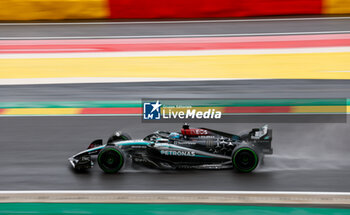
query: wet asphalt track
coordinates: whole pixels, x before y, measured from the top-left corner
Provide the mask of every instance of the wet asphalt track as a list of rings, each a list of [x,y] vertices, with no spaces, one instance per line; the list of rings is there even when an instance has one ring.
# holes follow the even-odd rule
[[[320,32],[345,31],[350,31],[350,19],[341,18],[339,19],[328,19],[314,20],[306,19],[282,21],[275,21],[223,22],[175,23],[163,23],[159,22],[155,23],[114,24],[83,24],[67,25],[63,24],[59,25],[0,25],[0,39],[6,39],[19,37],[48,37],[46,38],[55,37],[107,37],[139,37],[150,36],[165,37],[173,37],[177,35],[186,36],[196,35],[198,36],[223,35],[227,34],[233,36],[241,36],[245,34],[259,34],[263,33],[272,34],[291,34],[301,32],[313,32],[320,35]]]
[[[304,191],[350,191],[350,159],[348,155],[350,148],[350,124],[339,123],[327,124],[308,123],[302,124],[269,124],[274,130],[273,146],[276,154],[266,158],[264,166],[251,174],[236,174],[230,170],[216,171],[197,170],[193,171],[161,171],[127,167],[119,175],[106,175],[97,166],[86,174],[78,174],[71,171],[67,158],[86,147],[92,139],[102,138],[106,139],[114,130],[124,130],[136,138],[141,138],[151,132],[160,129],[178,130],[181,124],[144,124],[139,117],[112,117],[108,116],[92,117],[77,116],[75,117],[66,116],[62,117],[0,117],[0,155],[1,159],[0,172],[0,190],[49,190],[56,189],[63,190],[70,189],[79,190],[100,189],[107,190],[111,189],[180,190],[239,190]],[[158,96],[170,95],[174,97],[200,97],[214,98],[220,93],[223,97],[238,98],[244,97],[257,98],[283,97],[287,98],[324,97],[350,97],[350,81],[323,81],[272,80],[268,81],[232,81],[216,83],[206,82],[189,83],[185,87],[183,83],[150,83],[135,88],[134,84],[102,84],[23,86],[1,86],[1,101],[72,100],[94,100],[139,99],[148,93]],[[237,132],[262,124],[250,124],[228,123],[222,124],[211,123],[207,124],[193,124],[193,126],[205,126],[231,132]],[[143,93],[139,93],[143,89],[147,89]]]
[[[201,81],[195,82],[191,81],[181,82],[164,82],[142,83],[109,83],[87,84],[63,84],[41,85],[28,85],[0,86],[0,102],[31,101],[65,101],[114,100],[137,100],[143,98],[240,98],[350,98],[350,80],[236,80],[234,81]]]
[[[85,148],[91,140],[102,137],[106,139],[114,130],[121,129],[128,132],[135,138],[140,138],[155,130],[160,129],[160,125],[154,124],[142,124],[139,117],[14,117],[12,118],[0,118],[1,134],[1,143],[0,190],[65,190],[69,189],[80,190],[91,190],[95,189],[110,190],[126,190],[130,189],[153,190],[242,190],[275,191],[350,191],[350,160],[348,154],[350,147],[349,141],[350,137],[350,124],[274,124],[270,125],[274,130],[273,146],[275,151],[275,156],[266,158],[264,166],[251,174],[237,174],[229,170],[210,170],[163,171],[126,167],[121,174],[113,175],[104,174],[97,166],[89,172],[84,174],[78,174],[72,171],[67,160],[68,157]],[[257,125],[255,124],[193,124],[200,126],[205,126],[235,132]],[[176,124],[162,124],[161,129],[177,130],[182,125]]]

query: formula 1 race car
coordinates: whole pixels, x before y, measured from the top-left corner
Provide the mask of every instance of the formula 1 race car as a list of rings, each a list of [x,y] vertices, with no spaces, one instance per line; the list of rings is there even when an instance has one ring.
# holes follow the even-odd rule
[[[255,128],[241,135],[237,135],[205,128],[191,128],[186,123],[179,132],[157,131],[149,135],[142,139],[134,140],[127,134],[119,131],[114,133],[108,140],[105,145],[102,139],[95,140],[89,145],[87,149],[69,158],[69,161],[75,170],[79,171],[88,169],[93,167],[94,163],[92,156],[97,156],[97,161],[101,169],[107,173],[117,173],[124,165],[127,160],[131,161],[136,164],[159,169],[222,169],[233,168],[239,172],[250,172],[254,170],[263,159],[264,155],[274,153],[271,147],[272,135],[272,130],[266,125],[260,128]]]

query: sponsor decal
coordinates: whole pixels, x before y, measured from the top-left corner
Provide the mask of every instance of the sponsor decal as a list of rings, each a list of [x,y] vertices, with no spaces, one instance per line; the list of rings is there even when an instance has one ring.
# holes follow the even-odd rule
[[[161,104],[158,99],[156,102],[145,102],[143,105],[143,119],[150,120],[157,120],[161,119],[160,107],[163,105]]]
[[[138,162],[147,162],[147,161],[141,158],[134,158],[133,161]]]
[[[132,148],[147,148],[147,146],[137,145],[133,146],[130,147]]]
[[[176,110],[176,108],[170,108],[166,109],[163,109],[163,110],[162,114],[164,119],[220,119],[222,115],[221,111],[217,111],[214,109],[209,109],[206,111],[202,111],[195,109],[188,109],[185,111],[181,110],[181,111]]]
[[[183,145],[195,145],[196,143],[197,142],[185,141],[187,142],[179,141],[174,141],[174,144]]]
[[[143,102],[143,120],[157,120],[164,119],[162,120],[181,119],[221,119],[222,115],[222,112],[210,107],[193,107],[190,105],[171,105],[163,104],[158,100],[154,102],[151,101]]]
[[[208,131],[204,129],[182,129],[182,134],[184,135],[193,136],[208,135]]]
[[[213,136],[198,136],[198,138],[203,139],[213,139],[217,137]]]
[[[160,151],[161,155],[174,156],[188,156],[192,157],[195,156],[195,152],[191,151],[174,151],[166,150],[162,150]]]

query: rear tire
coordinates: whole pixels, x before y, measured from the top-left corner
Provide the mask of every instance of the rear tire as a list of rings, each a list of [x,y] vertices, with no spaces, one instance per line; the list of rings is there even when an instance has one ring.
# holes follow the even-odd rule
[[[101,169],[106,173],[116,173],[123,167],[124,163],[125,160],[122,152],[118,149],[114,147],[106,147],[99,153],[98,158],[98,163]]]
[[[233,154],[232,159],[233,166],[236,171],[241,172],[248,173],[252,171],[257,167],[259,160],[257,153],[251,148],[245,147],[237,149]]]

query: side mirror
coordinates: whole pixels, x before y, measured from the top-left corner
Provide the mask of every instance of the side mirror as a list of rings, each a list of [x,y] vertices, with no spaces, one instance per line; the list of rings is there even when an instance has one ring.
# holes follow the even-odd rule
[[[91,143],[89,145],[87,149],[95,148],[95,147],[103,145],[103,140],[102,139],[99,139],[95,140]]]

